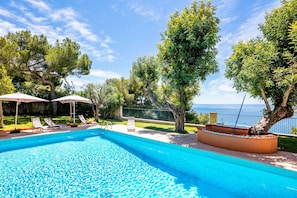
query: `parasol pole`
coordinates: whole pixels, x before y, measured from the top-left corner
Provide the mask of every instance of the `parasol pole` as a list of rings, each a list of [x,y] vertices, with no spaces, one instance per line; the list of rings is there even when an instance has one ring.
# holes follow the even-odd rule
[[[75,123],[75,100],[73,103],[73,115],[74,119],[73,117],[73,123]]]
[[[17,122],[18,108],[19,102],[17,99],[16,104],[16,108],[15,121],[15,129],[16,131]]]

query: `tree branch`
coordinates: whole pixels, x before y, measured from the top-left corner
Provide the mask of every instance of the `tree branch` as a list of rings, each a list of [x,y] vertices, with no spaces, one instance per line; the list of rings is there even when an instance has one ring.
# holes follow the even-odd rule
[[[296,83],[295,84],[291,84],[287,90],[284,94],[283,100],[281,105],[282,107],[286,107],[289,99],[290,94],[292,93]]]
[[[162,106],[161,105],[157,100],[154,94],[150,89],[146,89],[146,91],[148,94],[149,98],[154,105],[157,105],[155,106],[159,109],[162,109]]]
[[[265,104],[266,108],[268,112],[271,112],[271,107],[270,106],[267,98],[265,92],[263,88],[260,88],[261,94]]]

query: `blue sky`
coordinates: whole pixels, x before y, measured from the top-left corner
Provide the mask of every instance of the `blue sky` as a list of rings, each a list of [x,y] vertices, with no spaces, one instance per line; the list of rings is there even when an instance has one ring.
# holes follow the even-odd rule
[[[80,44],[82,52],[88,54],[93,63],[90,75],[79,78],[69,76],[68,80],[73,82],[78,89],[89,82],[96,83],[102,83],[108,78],[129,77],[133,62],[139,57],[158,53],[156,45],[162,40],[160,34],[166,30],[169,17],[175,10],[181,11],[186,6],[191,5],[192,0],[87,0],[10,0],[0,1],[0,36],[5,35],[9,32],[14,32],[22,30],[29,30],[34,34],[45,34],[51,44],[57,39],[61,40],[67,36]],[[220,19],[220,29],[221,41],[217,45],[219,52],[217,59],[219,64],[220,72],[209,76],[205,82],[201,83],[200,95],[194,98],[194,103],[203,104],[237,104],[242,102],[244,93],[237,93],[232,87],[232,82],[224,78],[225,62],[231,52],[231,46],[240,40],[245,40],[260,35],[258,24],[264,22],[265,13],[281,5],[279,0],[213,0],[213,5],[217,6],[217,15]],[[257,103],[261,102],[247,96],[245,103]]]

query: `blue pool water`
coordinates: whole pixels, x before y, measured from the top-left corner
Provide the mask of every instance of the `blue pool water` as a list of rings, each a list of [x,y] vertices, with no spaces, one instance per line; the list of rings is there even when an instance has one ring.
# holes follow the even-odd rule
[[[297,172],[287,170],[271,166],[217,154],[196,149],[188,148],[141,138],[101,129],[88,130],[21,138],[0,141],[0,197],[134,197],[187,197],[297,197]]]

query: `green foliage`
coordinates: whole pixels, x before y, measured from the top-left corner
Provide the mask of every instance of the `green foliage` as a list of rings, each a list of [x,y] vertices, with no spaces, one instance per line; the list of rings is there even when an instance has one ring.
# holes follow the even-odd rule
[[[148,56],[138,57],[136,61],[133,63],[132,68],[130,80],[130,88],[134,95],[135,104],[138,97],[150,98],[149,94],[148,94],[147,90],[157,90],[159,86],[158,87],[158,83],[160,78],[160,73],[159,68],[161,64],[162,64],[158,58],[152,55]],[[155,96],[157,96],[161,94],[155,92]]]
[[[45,58],[49,68],[47,69],[50,71],[55,71],[61,78],[65,78],[69,75],[85,75],[89,74],[91,64],[93,63],[91,61],[86,54],[84,54],[80,56],[81,52],[80,51],[80,47],[78,43],[68,38],[66,38],[61,41],[63,42],[56,41],[56,45],[49,49],[49,50]]]
[[[108,84],[114,87],[115,87],[116,91],[121,94],[124,98],[126,105],[130,105],[133,104],[134,100],[134,94],[130,94],[129,91],[129,80],[128,80],[123,77],[119,79],[114,78],[112,79],[107,79],[106,82]]]
[[[162,78],[164,86],[166,86],[166,94],[175,105],[182,108],[189,109],[190,103],[194,96],[198,94],[199,90],[199,81],[205,80],[207,75],[216,72],[218,69],[215,57],[217,53],[215,46],[219,40],[218,32],[219,28],[218,27],[219,19],[215,15],[215,8],[211,5],[211,1],[204,3],[202,0],[199,5],[195,0],[190,7],[185,7],[183,11],[179,13],[176,11],[170,18],[167,25],[167,30],[163,33],[162,38],[163,42],[158,45],[159,52],[158,55],[163,62],[162,67]]]
[[[199,120],[198,115],[195,111],[191,110],[191,111],[186,112],[186,122],[189,123],[199,123]]]
[[[192,111],[186,112],[186,122],[188,123],[203,124],[207,124],[209,120],[209,114],[205,113],[201,113],[198,115],[195,111],[191,110]]]
[[[291,134],[297,135],[297,128],[296,127],[292,127],[291,130]]]
[[[216,45],[219,40],[218,32],[219,30],[219,20],[215,15],[215,8],[211,5],[211,1],[198,3],[194,1],[191,6],[187,6],[180,13],[177,11],[171,15],[167,25],[167,29],[162,35],[162,43],[158,44],[158,59],[153,57],[144,57],[140,58],[133,65],[132,75],[134,79],[138,79],[140,89],[143,87],[151,101],[159,108],[166,106],[173,112],[176,123],[176,131],[184,131],[184,125],[185,111],[190,109],[192,100],[199,92],[199,82],[205,80],[207,75],[218,71],[217,63],[215,58],[217,53]],[[161,91],[157,88],[161,87]],[[157,86],[159,83],[161,86]],[[161,80],[160,84],[159,79]]]
[[[105,100],[100,108],[101,113],[102,111],[102,116],[104,119],[109,118],[114,118],[115,114],[115,111],[119,109],[120,107],[124,102],[124,100],[122,94],[118,93],[108,94],[107,100]]]
[[[124,103],[124,98],[122,94],[118,89],[117,85],[113,83],[118,82],[118,81],[114,79],[113,80],[109,79],[103,84],[96,84],[90,83],[86,85],[85,84],[85,89],[84,91],[90,99],[95,107],[95,109],[93,109],[95,119],[98,120],[99,118],[99,113],[104,119],[108,117],[113,119],[115,111]]]
[[[279,151],[283,151],[297,153],[297,146],[296,148],[297,142],[297,138],[293,137],[279,136],[278,139],[278,149]]]
[[[268,131],[270,127],[281,119],[289,117],[293,115],[293,111],[292,107],[297,104],[297,91],[296,87],[297,83],[297,17],[297,0],[282,1],[282,6],[267,14],[265,18],[265,23],[260,25],[260,29],[263,34],[263,38],[259,37],[245,41],[241,41],[232,47],[233,50],[231,55],[226,62],[226,67],[225,74],[228,79],[233,80],[235,89],[239,91],[249,92],[255,98],[264,100],[266,107],[266,115],[269,116],[269,122],[266,122],[265,130]],[[268,103],[272,103],[274,107],[273,114]]]
[[[81,55],[79,44],[67,38],[60,42],[57,40],[55,46],[49,46],[46,35],[32,35],[30,31],[21,31],[14,33],[10,33],[0,38],[0,63],[4,65],[9,75],[13,78],[15,83],[27,81],[41,85],[49,85],[52,98],[55,98],[55,87],[62,84],[62,79],[64,79],[69,75],[85,75],[89,73],[91,62],[86,54]]]
[[[12,79],[9,77],[5,68],[1,63],[0,66],[0,95],[5,94],[12,93],[15,89],[15,88],[12,82]]]
[[[274,10],[266,16],[266,22],[260,26],[265,39],[259,38],[254,39],[244,42],[241,41],[237,44],[233,46],[233,52],[229,59],[226,62],[227,67],[226,72],[226,77],[234,81],[234,87],[239,91],[245,91],[251,93],[252,97],[263,98],[263,93],[265,93],[265,97],[269,99],[273,104],[277,106],[283,102],[284,96],[288,90],[290,93],[288,104],[291,106],[295,104],[297,100],[296,96],[297,94],[296,89],[290,90],[297,84],[297,56],[296,58],[297,52],[297,38],[296,34],[297,30],[296,26],[297,20],[297,0],[289,0],[284,2],[283,1],[283,6]],[[262,88],[264,92],[260,92]]]
[[[201,124],[205,124],[204,125],[208,123],[209,119],[209,114],[204,113],[200,113],[198,117],[199,122],[197,123]]]

